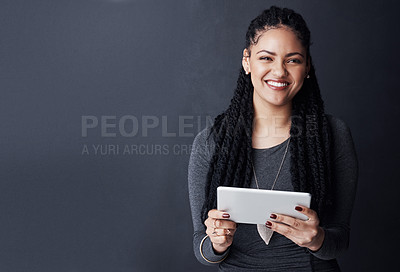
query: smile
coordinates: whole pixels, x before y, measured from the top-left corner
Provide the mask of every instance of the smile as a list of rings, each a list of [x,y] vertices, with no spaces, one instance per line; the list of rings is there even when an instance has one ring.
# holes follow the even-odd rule
[[[266,81],[265,81],[270,88],[276,90],[280,90],[284,89],[291,84],[287,82],[279,82],[268,80]]]

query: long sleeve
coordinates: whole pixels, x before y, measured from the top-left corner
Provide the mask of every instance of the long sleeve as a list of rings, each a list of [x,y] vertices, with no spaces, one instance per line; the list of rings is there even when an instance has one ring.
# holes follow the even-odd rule
[[[333,209],[329,211],[329,221],[322,226],[325,231],[325,236],[324,241],[320,249],[314,252],[309,250],[317,258],[326,260],[333,259],[337,257],[348,248],[350,233],[350,220],[353,207],[358,179],[358,162],[355,148],[349,127],[340,119],[328,115],[328,119],[332,126],[334,160],[333,171],[334,175],[333,184],[334,202]]]
[[[229,248],[224,254],[220,255],[215,253],[212,247],[212,243],[208,237],[204,240],[201,248],[200,249],[201,242],[206,235],[206,230],[201,220],[201,212],[205,197],[205,187],[211,154],[210,149],[214,147],[207,142],[207,136],[209,132],[209,127],[201,131],[195,138],[193,144],[188,167],[188,179],[189,197],[191,209],[194,230],[193,243],[194,252],[196,257],[202,264],[211,265],[216,265],[225,258],[229,251]],[[202,251],[205,259],[201,254]]]

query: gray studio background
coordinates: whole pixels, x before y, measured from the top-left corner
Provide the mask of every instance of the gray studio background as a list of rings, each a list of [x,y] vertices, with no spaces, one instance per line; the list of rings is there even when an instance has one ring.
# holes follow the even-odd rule
[[[192,225],[187,192],[187,169],[190,146],[196,133],[205,126],[208,116],[214,117],[228,105],[233,93],[240,65],[245,33],[250,20],[272,4],[293,8],[304,16],[312,32],[312,53],[327,111],[345,121],[351,129],[359,157],[360,169],[359,184],[353,216],[350,249],[339,260],[344,271],[377,271],[396,264],[394,247],[399,243],[397,206],[399,147],[397,130],[399,113],[398,100],[398,59],[396,51],[399,47],[397,12],[399,5],[392,1],[254,1],[53,0],[1,0],[0,5],[0,254],[0,271],[76,272],[89,271],[216,271],[198,263],[192,250]],[[85,115],[98,120],[98,126],[87,130],[86,138],[82,133],[82,119]],[[120,147],[119,151],[95,154],[93,146]],[[124,132],[134,132],[134,116],[138,119],[138,133],[128,138]],[[154,126],[144,135],[142,117]],[[123,153],[124,147],[134,145],[140,153]],[[183,131],[189,135],[179,134],[181,117],[188,126]],[[126,121],[122,134],[119,125],[121,119]],[[102,133],[101,117],[107,126]],[[154,151],[157,145],[162,147],[160,154]],[[89,153],[82,152],[86,144]]]

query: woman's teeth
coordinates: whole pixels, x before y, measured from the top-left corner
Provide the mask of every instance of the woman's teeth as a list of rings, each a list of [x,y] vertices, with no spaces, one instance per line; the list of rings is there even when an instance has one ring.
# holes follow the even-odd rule
[[[280,87],[286,86],[289,84],[287,83],[280,83],[272,81],[267,81],[267,83],[273,86]]]

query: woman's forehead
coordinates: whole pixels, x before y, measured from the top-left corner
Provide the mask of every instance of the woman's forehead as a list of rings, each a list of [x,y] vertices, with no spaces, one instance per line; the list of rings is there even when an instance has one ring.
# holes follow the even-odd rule
[[[266,50],[275,52],[280,53],[278,52],[297,51],[305,51],[305,49],[301,42],[295,33],[289,29],[285,28],[275,28],[269,29],[264,31],[260,33],[258,37],[256,37],[256,43],[251,46],[253,51],[258,49],[261,50]]]

